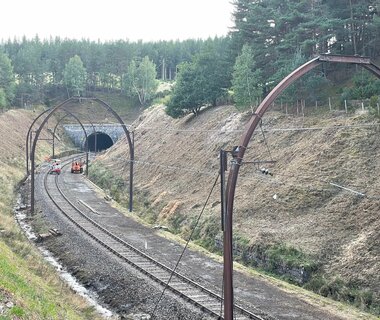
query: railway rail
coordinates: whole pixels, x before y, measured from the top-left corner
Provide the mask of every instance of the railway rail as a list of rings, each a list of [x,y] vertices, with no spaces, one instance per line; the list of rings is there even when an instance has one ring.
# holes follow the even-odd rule
[[[108,230],[79,209],[64,191],[61,185],[62,176],[45,174],[44,177],[44,187],[48,196],[60,212],[78,228],[109,251],[157,283],[165,287],[173,293],[195,306],[215,319],[225,319],[221,313],[221,305],[223,301],[222,297],[178,272],[173,272],[173,270],[136,248]],[[234,309],[235,314],[234,319],[239,320],[251,319],[260,320],[275,319],[266,315],[262,312],[258,310],[253,313],[235,304]],[[68,160],[62,163],[62,169],[64,169],[71,161]],[[63,176],[68,170],[62,170]]]

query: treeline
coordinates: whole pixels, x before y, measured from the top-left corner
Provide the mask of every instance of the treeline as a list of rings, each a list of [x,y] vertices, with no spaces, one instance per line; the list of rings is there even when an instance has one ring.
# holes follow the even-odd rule
[[[327,53],[345,55],[356,55],[369,56],[375,61],[379,61],[380,53],[380,0],[234,0],[234,26],[229,36],[230,40],[229,58],[225,60],[228,66],[224,68],[215,62],[213,70],[224,70],[230,73],[223,81],[214,73],[214,80],[219,82],[218,88],[220,95],[225,94],[226,89],[231,88],[235,104],[244,108],[253,107],[280,81],[294,69],[319,54]],[[305,101],[315,101],[330,93],[334,83],[339,85],[341,92],[345,99],[364,99],[380,94],[380,82],[368,73],[356,75],[353,82],[350,78],[357,72],[357,68],[345,65],[325,65],[311,73],[287,89],[281,97],[284,102],[293,102],[297,99]],[[210,67],[203,64],[205,57],[197,56],[190,65],[185,65],[183,72],[178,79],[173,98],[169,104],[168,112],[174,116],[179,116],[190,111],[196,113],[201,105],[215,103],[216,99],[211,94],[204,98],[205,92],[209,86],[205,86],[207,82],[201,75],[202,71],[207,77]],[[352,84],[359,85],[360,89],[351,88]],[[187,100],[189,95],[193,97],[191,103]],[[348,88],[342,88],[342,83],[347,84]],[[220,87],[228,83],[230,87]]]
[[[56,38],[42,41],[37,35],[34,39],[8,40],[0,44],[0,65],[8,66],[0,71],[4,76],[0,75],[0,79],[5,78],[9,79],[9,71],[15,75],[16,82],[12,84],[14,95],[10,94],[9,83],[4,79],[0,81],[0,88],[8,88],[6,97],[9,103],[20,105],[27,103],[43,102],[46,95],[50,93],[54,94],[65,89],[64,72],[71,58],[79,56],[85,70],[85,89],[89,91],[104,90],[123,90],[123,80],[132,62],[138,64],[147,56],[156,69],[155,78],[166,80],[171,80],[175,78],[178,65],[185,61],[190,61],[192,56],[198,52],[209,40],[163,41],[153,43],[121,41],[103,43],[86,40],[73,40]],[[5,61],[8,57],[12,70]]]
[[[380,56],[380,0],[234,0],[234,26],[228,36],[205,40],[167,41],[145,43],[122,41],[103,43],[84,40],[53,39],[41,40],[37,37],[31,40],[10,40],[0,44],[0,106],[7,104],[22,105],[44,100],[46,96],[54,96],[63,92],[68,95],[79,94],[100,90],[116,90],[127,95],[132,95],[143,105],[149,104],[157,84],[153,79],[176,80],[167,111],[173,116],[180,116],[188,112],[197,113],[202,106],[233,101],[242,108],[253,107],[285,76],[295,68],[320,53],[369,56],[376,62]],[[318,99],[329,90],[330,82],[358,84],[360,89],[343,88],[341,93],[348,99],[364,99],[379,94],[380,87],[379,82],[367,73],[355,76],[353,81],[349,80],[358,70],[352,67],[332,65],[326,65],[307,75],[303,80],[291,86],[282,96],[285,102],[297,99],[309,100]]]

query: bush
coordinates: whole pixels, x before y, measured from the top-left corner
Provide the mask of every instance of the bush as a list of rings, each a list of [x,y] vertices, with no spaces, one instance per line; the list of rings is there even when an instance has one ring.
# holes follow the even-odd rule
[[[366,290],[361,290],[357,289],[355,285],[345,282],[339,278],[326,279],[320,275],[314,275],[308,283],[304,285],[304,289],[310,290],[319,294],[326,297],[339,301],[345,302],[354,305],[359,308],[365,311],[375,313],[373,314],[380,315],[380,301],[376,299],[374,293],[370,291]]]
[[[109,191],[110,195],[117,201],[121,200],[123,196],[123,191],[125,186],[125,182],[121,177],[115,176],[112,171],[97,163],[91,163],[89,167],[89,178],[97,184],[102,188]]]
[[[198,244],[207,249],[213,252],[220,251],[215,244],[215,240],[221,229],[220,224],[219,217],[210,216],[205,219],[201,220],[194,232],[192,241],[193,240]],[[191,230],[195,227],[196,220],[195,218],[191,224]]]

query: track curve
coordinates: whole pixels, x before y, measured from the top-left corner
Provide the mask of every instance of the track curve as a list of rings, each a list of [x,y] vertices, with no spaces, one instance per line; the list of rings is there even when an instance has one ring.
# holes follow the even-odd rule
[[[221,313],[221,308],[222,298],[217,294],[190,279],[171,269],[119,237],[97,222],[84,213],[70,198],[62,182],[62,178],[58,175],[52,176],[45,172],[44,179],[44,187],[48,196],[60,212],[78,228],[113,254],[129,264],[137,270],[150,278],[157,283],[165,287],[178,296],[192,304],[204,312],[216,319],[224,319]],[[254,313],[235,305],[235,319],[241,320],[246,319],[254,319],[259,320],[274,319],[273,317],[269,317],[259,310]],[[71,158],[63,163],[62,170],[71,162]]]

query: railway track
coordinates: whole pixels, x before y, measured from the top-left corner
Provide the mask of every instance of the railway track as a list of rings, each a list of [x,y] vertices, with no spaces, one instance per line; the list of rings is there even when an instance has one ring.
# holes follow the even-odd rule
[[[50,175],[45,172],[44,181],[44,187],[48,196],[60,212],[77,227],[105,248],[124,261],[159,284],[165,287],[178,296],[192,304],[215,319],[224,319],[221,309],[221,305],[223,300],[219,295],[199,284],[164,265],[133,246],[111,232],[80,210],[64,191],[61,182],[62,178],[58,175]],[[235,314],[234,319],[239,320],[252,319],[259,320],[274,319],[259,311],[254,313],[236,305],[235,304],[234,309]],[[70,162],[66,161],[62,165],[63,170]],[[62,173],[64,176],[64,169]]]

